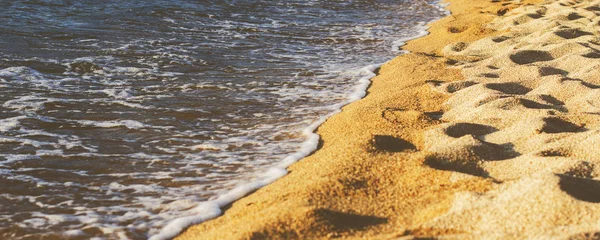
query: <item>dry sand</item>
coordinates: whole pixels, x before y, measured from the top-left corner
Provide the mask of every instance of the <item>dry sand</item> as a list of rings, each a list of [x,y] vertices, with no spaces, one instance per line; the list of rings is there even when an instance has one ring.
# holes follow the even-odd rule
[[[291,167],[289,175],[234,203],[221,217],[190,228],[177,239],[298,239],[333,238],[404,239],[430,237],[448,239],[583,239],[600,237],[600,15],[600,1],[496,1],[450,0],[452,15],[433,23],[428,36],[410,42],[404,48],[413,52],[396,58],[382,67],[369,90],[367,97],[343,108],[343,112],[332,117],[317,130],[323,141],[319,150]]]

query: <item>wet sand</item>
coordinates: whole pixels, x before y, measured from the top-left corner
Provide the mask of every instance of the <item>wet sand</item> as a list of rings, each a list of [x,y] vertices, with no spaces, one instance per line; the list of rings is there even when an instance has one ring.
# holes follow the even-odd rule
[[[431,24],[431,34],[408,43],[404,48],[412,53],[400,56],[382,66],[366,97],[343,108],[342,112],[328,119],[316,132],[323,138],[319,151],[289,167],[290,174],[232,204],[222,216],[187,229],[177,239],[305,239],[328,238],[405,239],[428,237],[455,239],[576,239],[600,236],[600,177],[600,66],[599,1],[484,1],[450,0],[448,8],[453,14]]]

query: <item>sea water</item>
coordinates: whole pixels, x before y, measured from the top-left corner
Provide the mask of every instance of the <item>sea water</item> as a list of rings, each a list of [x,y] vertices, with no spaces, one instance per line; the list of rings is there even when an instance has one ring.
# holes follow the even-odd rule
[[[398,48],[403,40],[423,34],[424,24],[446,14],[439,6],[424,0],[350,0],[328,1],[306,0],[267,1],[245,0],[160,1],[23,0],[0,2],[0,239],[145,239],[152,236],[156,239],[172,237],[186,226],[220,215],[220,207],[286,174],[285,167],[305,156],[315,149],[319,137],[311,131],[328,116],[344,105],[363,96],[376,67],[401,53]]]

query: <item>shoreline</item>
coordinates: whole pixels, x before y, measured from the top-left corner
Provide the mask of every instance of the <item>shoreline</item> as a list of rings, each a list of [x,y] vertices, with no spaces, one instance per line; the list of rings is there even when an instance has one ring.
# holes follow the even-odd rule
[[[600,125],[593,116],[570,116],[561,107],[573,109],[591,99],[574,99],[576,94],[566,94],[565,79],[551,79],[578,71],[582,82],[578,87],[593,97],[596,81],[590,77],[592,70],[577,68],[578,62],[560,65],[562,61],[553,61],[573,51],[589,59],[595,51],[578,47],[576,40],[597,41],[590,30],[563,30],[553,21],[573,21],[588,17],[569,13],[576,2],[554,1],[543,6],[536,0],[518,2],[447,0],[451,15],[429,24],[430,34],[408,42],[403,48],[411,52],[397,57],[382,66],[377,76],[373,78],[366,97],[343,107],[341,112],[329,118],[316,129],[322,141],[317,151],[289,167],[289,174],[233,203],[221,217],[189,228],[176,239],[321,238],[374,238],[378,239],[432,237],[465,238],[500,238],[565,237],[599,228],[590,222],[597,220],[585,212],[593,213],[600,198],[573,185],[597,189],[595,163],[568,161],[562,158],[592,159],[600,153],[578,150],[576,143],[583,141],[588,148],[598,141],[587,131]],[[560,38],[537,39],[551,30]],[[570,147],[566,150],[547,144],[551,142]],[[548,8],[556,9],[554,15],[539,12]],[[560,157],[550,164],[542,157]],[[544,77],[553,81],[551,86],[544,86]],[[524,216],[502,215],[503,211]],[[520,123],[521,118],[531,118],[528,122]],[[538,220],[549,214],[551,220]],[[548,29],[535,29],[538,24]],[[592,9],[584,4],[580,9]]]
[[[181,231],[175,239],[208,239],[241,238],[253,238],[257,237],[270,238],[282,237],[286,238],[293,237],[301,237],[296,234],[289,234],[284,231],[283,234],[279,233],[274,235],[270,234],[262,235],[263,234],[257,235],[255,231],[251,231],[249,235],[247,233],[241,236],[235,236],[226,235],[224,236],[220,234],[227,232],[211,231],[210,230],[211,227],[202,227],[210,223],[213,221],[217,221],[227,216],[228,212],[232,210],[236,205],[244,205],[249,206],[254,205],[251,203],[239,203],[260,193],[262,191],[266,190],[271,187],[277,183],[290,176],[287,172],[281,174],[280,176],[270,180],[271,184],[248,191],[247,188],[245,192],[238,200],[234,200],[230,203],[226,203],[221,206],[212,206],[215,210],[218,209],[217,211],[211,213],[205,214],[206,218],[197,223],[192,223],[198,225],[188,226],[193,224],[183,224],[186,225],[185,230]],[[398,51],[404,52],[404,53],[387,62],[388,63],[392,62],[398,58],[407,54],[411,54],[415,49],[411,50],[411,41],[419,40],[431,35],[431,24],[441,21],[443,19],[454,16],[452,12],[449,15],[443,18],[427,24],[426,30],[429,34],[418,36],[405,42],[402,44],[396,44],[403,49]],[[357,219],[352,219],[355,217],[352,213],[347,215],[341,212],[329,211],[322,209],[311,209],[307,212],[310,212],[324,210],[324,215],[333,215],[332,217],[336,220],[344,220],[338,218],[347,218],[352,221],[358,221],[360,222],[365,220],[369,222],[371,221],[378,222],[380,220],[376,217],[372,219],[367,218],[363,220],[359,218]],[[341,104],[343,107],[339,110],[334,112],[319,122],[311,133],[318,137],[323,134],[319,134],[321,128],[323,128],[325,123],[331,121],[331,119],[340,115],[340,112],[346,112],[346,108],[348,107],[348,104]],[[374,79],[383,75],[380,65],[380,70],[378,74],[368,79],[370,87],[365,89],[365,95],[367,96],[371,95],[371,93],[374,83]],[[154,236],[150,239],[167,239],[173,236],[172,232],[166,233],[166,234],[161,231],[158,236]],[[321,146],[320,148],[313,150],[308,154],[307,158],[311,158],[311,156],[315,155],[325,147]],[[443,7],[449,12],[452,10],[448,10],[453,1],[444,0],[444,1],[438,3],[446,2]],[[309,159],[304,158],[299,162],[290,162],[291,168],[299,164],[308,160]],[[333,233],[333,236],[329,233],[325,236],[320,236],[320,238],[324,237],[328,238],[333,237],[341,237],[337,234]],[[194,231],[202,232],[205,231],[210,231],[209,233],[214,236],[205,236],[201,233],[194,233]],[[350,104],[357,103],[364,99],[363,97],[349,103]],[[221,207],[226,209],[221,216]],[[306,236],[306,235],[301,238],[307,237],[312,239],[312,236]],[[305,213],[301,213],[301,218],[304,217]],[[260,221],[259,219],[253,219],[256,217],[250,217],[252,219]],[[309,226],[309,229],[306,230],[310,231],[310,227],[311,228],[316,226]],[[294,183],[294,185],[299,185],[302,183]],[[318,141],[323,141],[321,136]],[[244,215],[245,210],[240,210]],[[277,193],[270,192],[272,195]],[[168,224],[165,228],[169,228]],[[246,193],[251,193],[247,196]],[[180,225],[180,222],[175,224]],[[232,224],[233,227],[237,224]],[[333,225],[339,225],[338,223]],[[312,132],[316,131],[316,133]],[[201,230],[197,229],[201,228]],[[273,197],[266,197],[271,198]],[[178,232],[180,231],[176,230]]]
[[[384,63],[367,65],[359,70],[365,74],[357,82],[352,93],[351,92],[346,100],[330,107],[336,109],[307,126],[302,132],[306,139],[295,153],[288,156],[263,173],[258,174],[258,180],[237,187],[224,194],[219,196],[214,200],[203,202],[189,211],[192,215],[172,220],[157,234],[150,236],[149,240],[154,240],[171,239],[182,233],[186,229],[191,226],[205,222],[218,217],[222,215],[223,209],[227,209],[232,204],[257,190],[266,186],[288,174],[287,168],[291,165],[311,155],[318,150],[321,139],[319,134],[316,133],[319,127],[330,118],[336,114],[340,113],[344,107],[365,97],[372,79],[378,75],[377,72]],[[420,38],[429,34],[428,25],[438,20],[418,25],[416,35],[410,37],[406,37],[393,41],[391,52],[398,53],[394,58],[399,56],[408,52],[400,48],[409,41]],[[446,16],[450,15],[449,11],[445,9],[446,4],[442,4],[442,0],[438,0],[437,2],[428,4],[444,11]]]

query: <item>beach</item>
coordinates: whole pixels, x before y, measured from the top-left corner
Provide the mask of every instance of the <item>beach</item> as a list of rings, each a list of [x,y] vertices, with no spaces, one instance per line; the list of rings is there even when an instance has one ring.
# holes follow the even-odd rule
[[[288,168],[289,174],[226,207],[222,216],[189,228],[175,239],[310,239],[333,238],[396,239],[436,238],[451,239],[584,239],[598,237],[600,228],[600,184],[598,178],[600,159],[600,36],[597,29],[600,12],[599,1],[483,1],[447,0],[451,15],[430,24],[429,35],[409,42],[402,49],[410,51],[381,66],[365,97],[348,105],[321,125],[316,132],[321,137],[317,151]]]
[[[0,78],[0,239],[168,239],[179,233],[166,225],[182,227],[217,216],[230,203],[286,174],[288,166],[310,154],[317,148],[319,136],[313,130],[343,106],[364,96],[376,69],[399,54],[399,46],[409,39],[426,34],[424,25],[447,14],[434,0],[272,1],[241,0],[225,1],[220,0],[76,1],[10,1],[2,3],[0,14]]]

